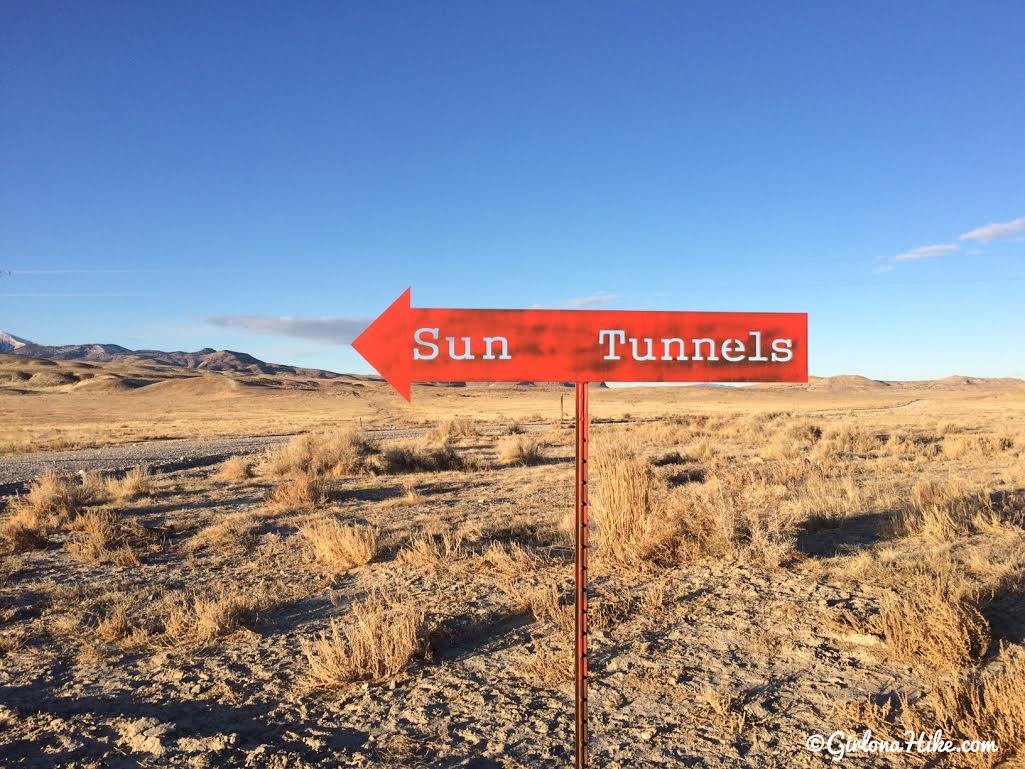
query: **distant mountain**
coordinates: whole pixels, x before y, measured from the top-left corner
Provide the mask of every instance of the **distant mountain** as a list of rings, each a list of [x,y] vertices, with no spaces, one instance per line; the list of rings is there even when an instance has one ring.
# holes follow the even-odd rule
[[[33,344],[27,340],[12,335],[0,330],[0,353],[11,353],[27,345]]]
[[[18,345],[4,350],[19,355],[54,360],[96,362],[115,362],[154,365],[222,373],[275,375],[284,374],[313,378],[332,379],[351,376],[323,370],[268,363],[242,352],[205,348],[195,352],[147,350],[133,350],[114,344],[92,344],[47,346],[17,340]]]

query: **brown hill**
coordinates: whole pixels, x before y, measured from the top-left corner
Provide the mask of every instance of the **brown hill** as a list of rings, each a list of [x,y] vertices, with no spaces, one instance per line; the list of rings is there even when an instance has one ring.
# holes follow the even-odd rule
[[[11,352],[15,355],[52,361],[68,361],[106,363],[131,363],[205,371],[255,375],[286,375],[320,379],[371,379],[371,377],[347,376],[324,370],[269,363],[242,352],[205,348],[194,352],[147,350],[132,350],[115,344],[92,344],[49,346],[27,343]]]

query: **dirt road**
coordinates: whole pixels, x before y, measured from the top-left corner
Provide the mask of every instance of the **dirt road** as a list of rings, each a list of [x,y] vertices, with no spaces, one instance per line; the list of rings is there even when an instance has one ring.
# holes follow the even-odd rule
[[[167,471],[213,464],[230,456],[254,454],[289,440],[291,435],[275,436],[235,437],[197,440],[193,439],[180,439],[149,441],[78,450],[38,452],[0,457],[0,495],[13,493],[33,478],[46,466],[52,466],[60,473],[68,475],[82,471],[118,471],[141,465],[148,465],[155,470]],[[424,428],[414,429],[382,430],[369,431],[374,438],[410,438],[423,434]]]

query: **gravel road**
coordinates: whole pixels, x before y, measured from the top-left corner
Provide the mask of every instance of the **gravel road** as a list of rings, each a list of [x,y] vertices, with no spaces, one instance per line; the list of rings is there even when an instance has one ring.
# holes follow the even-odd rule
[[[214,464],[230,456],[254,454],[289,440],[291,435],[274,436],[238,437],[200,440],[182,439],[150,441],[79,450],[38,452],[0,457],[0,495],[10,494],[21,488],[47,466],[52,466],[60,473],[70,475],[80,471],[118,471],[145,464],[158,471],[169,471]],[[422,435],[425,429],[368,430],[374,438],[409,438]]]

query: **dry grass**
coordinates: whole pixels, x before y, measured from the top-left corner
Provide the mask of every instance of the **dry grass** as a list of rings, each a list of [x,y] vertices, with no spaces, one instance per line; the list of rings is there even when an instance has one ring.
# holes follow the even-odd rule
[[[439,422],[428,434],[428,439],[439,443],[445,443],[462,439],[475,437],[479,436],[479,430],[476,422],[468,418],[454,418]]]
[[[424,612],[412,603],[398,603],[382,593],[375,593],[360,601],[356,601],[351,605],[348,620],[344,623],[333,620],[329,631],[321,633],[315,640],[302,640],[302,648],[309,665],[309,684],[316,688],[340,688],[361,680],[380,681],[393,677],[402,671],[416,656],[425,653],[427,626]]]
[[[25,552],[45,548],[49,541],[49,532],[46,517],[30,506],[16,506],[13,513],[0,521],[0,547],[4,553],[9,554]]]
[[[971,671],[959,677],[952,684],[941,684],[934,689],[928,700],[935,714],[933,724],[947,735],[963,740],[987,739],[995,741],[1001,750],[997,754],[959,754],[954,756],[953,764],[969,767],[991,767],[999,761],[1006,761],[1008,767],[1021,765],[1017,762],[1025,757],[1025,669],[1020,656],[1006,659],[992,671],[983,672]]]
[[[131,469],[120,478],[112,477],[107,479],[106,486],[109,497],[120,502],[132,501],[151,494],[153,490],[153,480],[148,467],[140,466]]]
[[[339,572],[370,563],[379,552],[379,534],[377,528],[343,523],[332,517],[308,522],[300,528],[299,532],[307,543],[316,562],[329,571]]]
[[[248,480],[254,477],[254,469],[252,461],[248,458],[243,456],[233,456],[223,462],[217,475],[218,479],[233,482]]]
[[[140,566],[141,562],[131,543],[132,536],[140,534],[139,529],[126,523],[113,510],[88,510],[74,521],[73,527],[79,534],[78,540],[69,547],[70,551],[82,560],[94,562],[105,562],[119,566]]]
[[[224,554],[238,554],[248,551],[257,542],[256,519],[253,514],[245,512],[230,515],[215,523],[202,528],[188,539],[184,544],[185,552],[192,554],[205,550],[215,551]]]
[[[501,462],[508,464],[527,466],[539,464],[544,460],[544,447],[539,441],[532,437],[525,435],[512,435],[500,441],[498,445],[498,455]]]
[[[679,551],[683,557],[731,557],[752,560],[770,569],[777,568],[793,557],[796,521],[793,514],[785,509],[783,502],[788,492],[786,485],[753,475],[720,473],[705,484],[691,484],[679,490],[673,499],[680,538]]]
[[[727,690],[720,691],[707,687],[701,693],[702,708],[716,729],[723,733],[736,737],[744,732],[748,724],[748,718],[742,698]]]
[[[464,533],[460,530],[446,530],[439,533],[431,532],[421,532],[411,537],[408,544],[398,552],[396,559],[399,563],[421,570],[429,571],[441,569],[462,557],[464,553]]]
[[[899,536],[921,535],[933,539],[949,541],[995,524],[999,522],[999,517],[988,494],[980,490],[968,490],[962,482],[953,479],[943,480],[927,479],[915,483],[908,501],[893,512],[892,527]]]
[[[988,622],[971,600],[931,581],[921,580],[906,590],[905,596],[887,591],[880,602],[880,611],[872,625],[872,630],[885,638],[891,650],[900,657],[921,660],[938,669],[963,668],[978,663],[990,647],[990,630]]]
[[[379,458],[378,466],[381,472],[388,474],[399,474],[421,472],[438,472],[464,469],[466,464],[458,452],[448,443],[438,444],[426,441],[388,446]]]
[[[591,512],[594,531],[590,541],[595,559],[600,562],[636,567],[665,561],[669,554],[675,532],[669,526],[661,508],[654,503],[652,490],[653,480],[648,463],[620,444],[600,446],[594,453],[590,464]]]
[[[311,473],[298,473],[281,482],[272,489],[268,496],[268,502],[273,506],[283,509],[312,509],[325,502],[326,496],[323,482]]]
[[[302,435],[294,438],[283,446],[268,452],[265,461],[265,467],[268,474],[274,477],[291,477],[297,475],[309,475],[315,477],[344,477],[363,474],[371,470],[371,458],[377,451],[376,443],[361,429],[346,429],[335,432]]]
[[[74,479],[61,476],[51,467],[46,467],[31,484],[26,495],[17,497],[9,506],[14,515],[21,513],[29,515],[60,520],[73,518],[90,501],[83,486]]]
[[[209,596],[197,595],[171,597],[171,606],[164,619],[164,639],[170,645],[205,644],[238,631],[251,621],[256,608],[253,602],[236,591],[222,590]]]
[[[532,647],[520,655],[515,660],[513,672],[535,685],[544,688],[556,688],[574,679],[574,661],[571,644],[564,638],[554,637],[552,638],[533,638]]]
[[[575,626],[575,611],[571,596],[568,602],[564,601],[559,590],[554,583],[545,588],[538,588],[531,591],[526,598],[526,603],[536,621],[541,622],[552,622],[567,631],[572,631]]]

